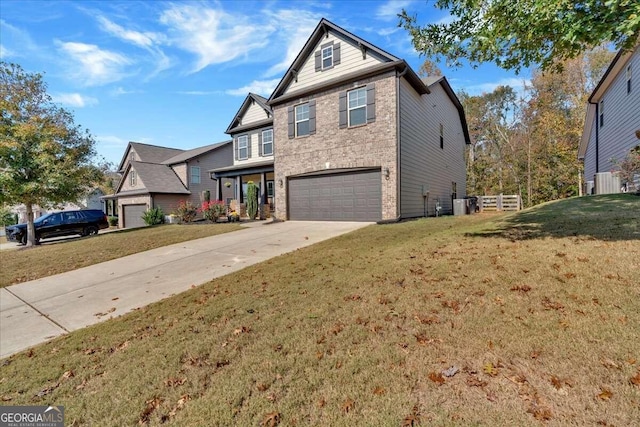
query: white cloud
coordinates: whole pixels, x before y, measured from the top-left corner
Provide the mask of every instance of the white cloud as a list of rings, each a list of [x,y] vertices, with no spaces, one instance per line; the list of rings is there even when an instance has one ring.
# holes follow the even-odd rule
[[[500,86],[509,86],[519,93],[523,95],[526,85],[530,85],[530,79],[511,77],[513,78],[506,78],[498,80],[498,81],[467,85],[461,85],[463,90],[470,95],[480,95],[484,93],[490,93]]]
[[[192,71],[196,73],[209,65],[225,63],[246,55],[252,51],[266,46],[268,42],[264,27],[254,23],[248,17],[241,15],[231,15],[220,9],[214,9],[199,5],[182,3],[174,5],[161,14],[160,22],[169,27],[169,35],[168,42],[196,55],[197,59]]]
[[[23,56],[27,52],[36,50],[37,46],[31,38],[28,32],[21,29],[8,23],[4,20],[0,18],[0,32],[3,43],[0,50],[2,57],[9,56],[14,56],[18,57]],[[6,47],[8,46],[12,46],[12,48]]]
[[[84,107],[98,104],[98,100],[92,97],[84,96],[78,93],[60,93],[52,96],[54,102],[62,104],[68,106],[80,108]]]
[[[139,90],[129,90],[122,88],[124,87],[119,86],[110,92],[111,96],[116,96],[132,94],[139,93],[143,93],[143,91]]]
[[[265,9],[264,13],[269,19],[272,26],[278,30],[273,34],[278,40],[277,44],[287,45],[285,57],[279,62],[269,68],[264,75],[268,77],[281,73],[287,70],[303,47],[310,35],[317,25],[322,15],[309,11],[285,9],[274,12]]]
[[[178,91],[175,93],[182,95],[203,96],[216,95],[220,95],[225,93],[219,90],[209,91],[199,91],[195,90],[193,91]]]
[[[397,16],[403,9],[408,7],[413,1],[411,0],[389,0],[378,7],[376,11],[376,18],[383,20],[398,20]]]
[[[103,30],[108,33],[126,42],[141,48],[149,52],[152,56],[155,68],[150,78],[171,67],[172,62],[157,45],[167,40],[163,34],[154,32],[143,32],[126,29],[103,16],[98,16],[97,18]]]
[[[0,44],[0,58],[3,59],[11,56],[15,56],[15,53],[9,49],[7,49],[4,45]]]
[[[99,136],[95,136],[95,140],[103,147],[106,148],[113,147],[118,148],[122,147],[123,148],[127,146],[128,142],[127,140],[113,135],[101,135]]]
[[[249,84],[243,87],[235,89],[232,89],[225,91],[226,94],[234,96],[246,96],[249,92],[258,94],[262,95],[266,97],[270,96],[273,91],[281,79],[277,79],[257,81],[253,81]]]
[[[59,49],[69,56],[73,60],[79,64],[77,71],[72,71],[70,74],[76,78],[81,80],[83,84],[89,86],[106,84],[122,79],[125,75],[124,70],[125,66],[131,64],[131,60],[125,56],[115,52],[101,49],[97,45],[74,42],[63,42],[56,40]],[[74,63],[74,69],[77,67]]]

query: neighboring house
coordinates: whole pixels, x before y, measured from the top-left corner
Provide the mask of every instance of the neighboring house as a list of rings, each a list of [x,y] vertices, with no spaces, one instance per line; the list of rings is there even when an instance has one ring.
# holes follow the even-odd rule
[[[219,186],[223,185],[223,179],[232,179],[232,197],[241,202],[245,202],[248,181],[252,181],[259,186],[260,203],[273,207],[274,199],[274,135],[272,109],[266,104],[267,100],[259,95],[250,93],[246,98],[225,132],[232,137],[233,143],[234,160],[231,166],[213,169],[209,171],[212,178],[217,179]]]
[[[159,207],[166,214],[173,212],[180,201],[189,201],[198,206],[205,200],[207,190],[211,200],[230,198],[231,190],[211,179],[207,170],[233,164],[233,148],[230,140],[189,150],[183,150],[132,142],[128,146],[118,168],[123,177],[118,186],[114,195],[103,198],[107,201],[111,199],[117,200],[119,223],[119,228],[127,228],[145,225],[141,217],[147,209]]]
[[[640,144],[640,46],[636,46],[633,51],[625,52],[620,51],[615,57],[602,78],[588,99],[586,119],[577,157],[584,162],[584,177],[588,194],[592,188],[595,193],[616,192],[620,190],[610,185],[599,189],[596,182],[604,182],[600,179],[595,179],[597,173],[601,179],[616,169],[612,159],[622,160],[632,149]]]
[[[82,197],[76,203],[69,202],[49,208],[42,208],[37,205],[32,206],[32,210],[34,214],[34,219],[49,213],[72,210],[89,209],[99,209],[104,211],[102,197],[104,193],[100,188],[94,188]],[[9,208],[9,211],[18,215],[18,223],[23,223],[27,222],[26,206],[23,203]]]
[[[420,79],[407,63],[330,22],[322,19],[268,100],[273,113],[276,216],[281,219],[379,221],[432,215],[438,202],[445,212],[452,212],[452,199],[466,196],[465,148],[470,141],[462,106],[444,77]],[[231,128],[234,136],[240,133]]]

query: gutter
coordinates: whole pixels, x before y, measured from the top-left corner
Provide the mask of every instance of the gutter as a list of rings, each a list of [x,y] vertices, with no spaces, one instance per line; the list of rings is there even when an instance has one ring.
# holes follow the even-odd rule
[[[400,79],[408,72],[409,68],[407,65],[402,72],[396,74],[396,138],[397,144],[396,167],[396,193],[397,215],[396,219],[389,222],[398,222],[401,218],[401,167],[401,125],[400,102]]]
[[[590,96],[588,103],[595,106],[595,151],[596,173],[599,173],[599,129],[600,125],[599,120],[599,102],[593,103]],[[586,176],[585,179],[586,181]]]

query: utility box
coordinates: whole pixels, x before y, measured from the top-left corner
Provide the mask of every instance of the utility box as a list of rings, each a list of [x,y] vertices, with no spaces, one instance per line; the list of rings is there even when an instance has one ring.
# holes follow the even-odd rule
[[[465,215],[466,213],[466,200],[464,199],[454,199],[453,202],[453,215],[456,216],[461,215]]]
[[[611,194],[620,193],[620,180],[619,176],[615,175],[610,172],[604,172],[602,173],[596,173],[594,176],[594,182],[595,194]]]

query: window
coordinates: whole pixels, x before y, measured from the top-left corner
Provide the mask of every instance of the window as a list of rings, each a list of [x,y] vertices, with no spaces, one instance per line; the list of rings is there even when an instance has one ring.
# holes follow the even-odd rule
[[[135,187],[137,185],[137,181],[136,172],[133,170],[131,170],[129,174],[130,178],[130,185],[131,187]]]
[[[238,160],[243,160],[248,159],[249,148],[248,147],[248,138],[247,134],[242,136],[238,137],[237,142]]]
[[[444,130],[443,125],[444,124],[440,123],[439,128],[440,148],[443,149],[444,147]]]
[[[604,123],[604,114],[603,116],[604,105],[603,101],[600,101],[599,106],[599,115],[600,127],[602,127]]]
[[[191,166],[190,169],[190,183],[193,184],[200,184],[201,182],[200,167],[198,166]]]
[[[271,197],[270,198],[274,197],[274,181],[266,181],[267,197]]]
[[[304,103],[306,104],[299,105],[295,107],[295,136],[302,136],[309,135],[309,103]]]
[[[261,152],[263,156],[272,155],[273,153],[273,129],[270,129],[262,131],[262,147]]]
[[[327,47],[326,47],[321,50],[322,60],[322,69],[327,69],[332,67],[333,65],[333,46],[331,45]]]
[[[632,70],[631,65],[628,65],[626,71],[627,93],[628,95],[631,91],[632,86],[631,83]]]
[[[367,89],[364,87],[347,92],[348,102],[348,112],[349,126],[355,126],[367,123],[366,105],[367,107]]]

